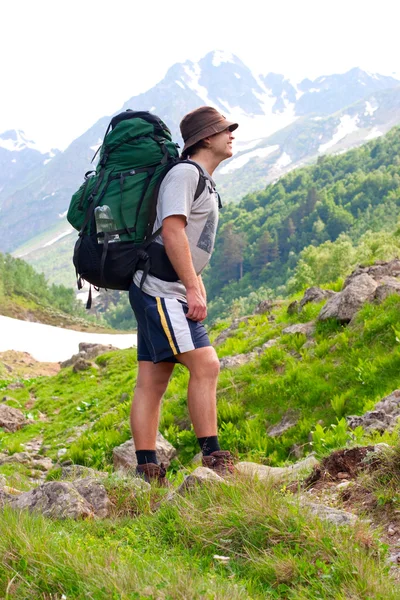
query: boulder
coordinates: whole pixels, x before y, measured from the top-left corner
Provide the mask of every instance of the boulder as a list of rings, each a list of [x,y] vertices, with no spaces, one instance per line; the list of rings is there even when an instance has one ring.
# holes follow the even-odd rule
[[[275,304],[273,301],[266,299],[268,300],[264,300],[259,303],[254,311],[254,314],[263,314],[268,313],[271,311]]]
[[[321,310],[319,314],[318,319],[322,321],[332,318],[336,319],[342,323],[348,323],[365,302],[370,301],[374,298],[375,291],[378,286],[375,280],[367,274],[363,273],[351,279],[349,284],[345,288],[330,299]]]
[[[118,349],[110,344],[108,345],[96,344],[81,342],[79,345],[79,352],[66,361],[61,362],[60,367],[64,368],[78,364],[84,364],[79,361],[84,361],[91,366],[93,366],[88,361],[92,360],[98,356],[105,353],[118,350]],[[78,367],[77,370],[83,370]]]
[[[376,261],[373,265],[364,267],[365,266],[359,266],[345,279],[344,288],[348,286],[351,282],[359,276],[365,274],[369,276],[379,283],[386,277],[400,277],[400,259],[395,259],[389,262],[383,261]]]
[[[7,432],[14,432],[21,428],[26,422],[24,414],[19,410],[11,407],[5,404],[0,404],[0,428],[2,428]]]
[[[282,330],[282,334],[286,334],[290,335],[295,334],[303,334],[307,336],[307,337],[311,336],[314,332],[315,328],[315,324],[314,320],[309,322],[296,324],[289,326]]]
[[[176,491],[177,495],[183,493],[187,490],[192,488],[198,485],[202,485],[210,483],[219,483],[224,481],[224,479],[214,471],[208,467],[199,466],[186,478]]]
[[[287,313],[290,315],[297,314],[300,312],[299,301],[298,302],[297,300],[290,303],[287,308]]]
[[[63,466],[60,475],[59,480],[73,480],[90,478],[94,479],[107,477],[109,475],[107,473],[98,471],[92,468],[87,467],[80,465],[72,465],[68,466]]]
[[[300,302],[299,306],[301,310],[306,304],[311,302],[314,303],[318,303],[323,300],[328,299],[335,295],[336,292],[329,290],[323,290],[317,287],[311,287],[306,290],[303,297]]]
[[[9,500],[14,497],[12,495],[7,493],[5,490],[0,487],[0,510],[4,505],[8,504]]]
[[[375,299],[378,303],[382,303],[387,297],[393,294],[400,294],[400,280],[393,277],[384,277],[381,281],[375,292]]]
[[[46,471],[50,470],[53,466],[53,462],[50,458],[35,454],[31,454],[28,452],[20,452],[10,455],[0,454],[0,465],[5,464],[17,463],[26,465],[31,468],[36,469],[42,471]]]
[[[70,518],[74,519],[85,518],[94,516],[94,509],[84,497],[78,492],[73,483],[57,481],[47,482],[32,490],[22,493],[18,497],[10,499],[7,503],[13,508],[22,510],[37,511],[48,517],[63,519]]]
[[[298,415],[292,411],[288,411],[282,418],[280,422],[272,426],[267,429],[267,434],[271,437],[277,437],[281,435],[288,430],[293,427],[298,423]]]
[[[233,368],[238,367],[248,363],[249,362],[254,359],[257,355],[254,351],[246,354],[240,354],[231,356],[227,356],[220,359],[220,369]]]
[[[396,390],[376,404],[373,410],[367,411],[364,415],[358,416],[348,416],[346,419],[349,427],[353,429],[361,425],[366,431],[371,432],[377,431],[382,433],[385,431],[392,432],[396,426],[400,417],[400,389]]]
[[[86,360],[82,357],[80,357],[74,362],[73,367],[73,372],[77,373],[78,372],[84,371],[89,369],[94,365],[90,362]]]
[[[306,500],[302,499],[301,504],[313,514],[322,520],[330,522],[338,526],[354,525],[357,520],[357,516],[353,514],[343,510],[332,508],[322,504],[315,503],[309,502]]]
[[[96,516],[103,518],[108,516],[111,504],[104,486],[98,481],[90,477],[89,477],[72,482],[78,492],[88,503],[92,508],[93,511]]]
[[[309,456],[303,460],[287,467],[272,467],[250,462],[240,462],[235,465],[235,468],[237,472],[245,476],[258,479],[260,481],[266,481],[279,482],[283,480],[292,480],[299,476],[301,476],[318,464],[317,459],[313,456]]]
[[[114,468],[117,470],[127,470],[131,471],[136,469],[137,463],[134,443],[132,438],[120,446],[113,448],[113,458]],[[156,451],[159,464],[163,464],[167,469],[171,461],[176,455],[177,451],[162,435],[159,431],[158,431],[156,443]]]

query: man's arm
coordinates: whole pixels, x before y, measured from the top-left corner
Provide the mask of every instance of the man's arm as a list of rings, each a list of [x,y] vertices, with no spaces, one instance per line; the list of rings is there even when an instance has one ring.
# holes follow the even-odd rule
[[[198,275],[199,287],[200,285],[200,290],[205,301],[206,303],[207,301],[207,295],[205,287],[203,282],[202,277],[201,275]]]
[[[193,264],[188,239],[185,231],[186,223],[186,218],[182,215],[175,215],[164,218],[162,225],[162,237],[167,255],[179,277],[186,289],[188,308],[187,318],[197,321],[201,321],[205,319],[207,315],[207,310],[204,286],[201,279],[196,273]]]

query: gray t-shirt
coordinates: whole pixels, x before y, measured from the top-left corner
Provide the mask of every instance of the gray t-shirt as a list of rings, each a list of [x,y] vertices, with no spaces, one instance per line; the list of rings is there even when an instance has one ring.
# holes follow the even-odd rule
[[[183,163],[176,166],[168,172],[161,184],[158,199],[156,220],[154,225],[153,232],[160,228],[164,219],[169,216],[182,215],[186,217],[186,230],[195,271],[199,275],[203,270],[210,260],[214,245],[218,221],[218,198],[213,180],[203,168],[203,170],[212,183],[206,179],[205,189],[199,197],[194,201],[195,194],[199,179],[198,169],[194,165]],[[173,282],[166,282],[148,274],[142,289],[148,295],[169,298],[176,298],[186,302],[186,289],[181,281]],[[142,271],[137,271],[134,276],[135,285],[140,285]],[[155,241],[163,244],[161,234]]]

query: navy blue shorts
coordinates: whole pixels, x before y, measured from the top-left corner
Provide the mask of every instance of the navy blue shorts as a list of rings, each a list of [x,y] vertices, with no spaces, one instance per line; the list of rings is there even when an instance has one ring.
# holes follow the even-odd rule
[[[175,299],[150,296],[139,289],[133,282],[129,291],[129,299],[138,324],[137,344],[138,354],[138,361],[167,362],[178,362],[175,357],[179,354],[211,345],[205,328],[203,324],[187,318],[188,305],[179,300]]]

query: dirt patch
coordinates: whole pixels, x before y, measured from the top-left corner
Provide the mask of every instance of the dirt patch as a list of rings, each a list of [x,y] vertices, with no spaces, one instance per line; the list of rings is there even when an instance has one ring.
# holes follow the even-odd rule
[[[329,456],[322,460],[320,464],[316,466],[311,474],[305,481],[305,487],[313,487],[319,482],[329,482],[353,479],[362,471],[367,469],[376,467],[379,463],[379,458],[373,452],[375,446],[368,446],[366,447],[358,447],[335,451]]]
[[[12,350],[0,353],[0,365],[4,366],[6,374],[5,379],[13,379],[20,378],[27,379],[39,376],[52,376],[57,374],[60,369],[60,363],[42,362],[36,361],[29,353],[14,351]]]

